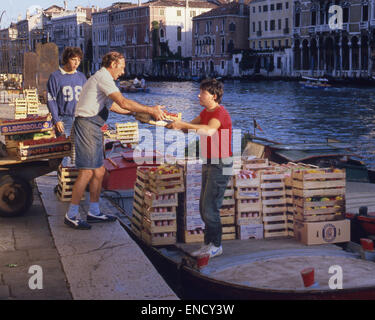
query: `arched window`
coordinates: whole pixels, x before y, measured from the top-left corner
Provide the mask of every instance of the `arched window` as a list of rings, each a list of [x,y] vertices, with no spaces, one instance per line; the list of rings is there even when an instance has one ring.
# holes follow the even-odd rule
[[[221,42],[221,53],[224,53],[225,51],[225,42],[224,37]]]
[[[181,41],[181,27],[177,27],[177,41]]]
[[[233,23],[230,23],[229,27],[229,31],[233,31],[232,32],[236,31],[236,27],[235,23],[231,22]]]

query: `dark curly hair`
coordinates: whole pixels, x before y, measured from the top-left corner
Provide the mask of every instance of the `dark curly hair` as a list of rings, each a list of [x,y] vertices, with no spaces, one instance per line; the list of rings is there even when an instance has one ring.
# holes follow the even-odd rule
[[[106,67],[107,68],[111,66],[111,64],[113,61],[117,62],[122,59],[125,59],[124,55],[118,52],[113,51],[104,55],[102,59],[102,67]]]
[[[223,83],[215,79],[204,79],[200,84],[200,89],[203,90],[208,91],[210,94],[215,95],[216,95],[216,99],[214,100],[218,103],[221,103],[222,97],[224,92],[224,88]]]
[[[79,57],[81,61],[83,57],[83,53],[82,50],[78,47],[66,47],[63,52],[62,57],[62,65],[64,65],[68,63],[69,59],[77,57]]]

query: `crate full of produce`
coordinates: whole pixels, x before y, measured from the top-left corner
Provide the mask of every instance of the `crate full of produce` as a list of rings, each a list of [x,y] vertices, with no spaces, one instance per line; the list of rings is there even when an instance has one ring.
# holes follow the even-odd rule
[[[45,131],[52,130],[53,127],[51,115],[45,115],[47,116],[30,117],[22,119],[14,120],[0,120],[0,131],[2,135],[12,135],[28,133],[35,132],[40,132]]]

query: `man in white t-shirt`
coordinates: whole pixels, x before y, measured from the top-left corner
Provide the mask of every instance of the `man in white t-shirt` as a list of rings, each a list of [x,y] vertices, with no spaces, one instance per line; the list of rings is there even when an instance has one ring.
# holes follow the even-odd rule
[[[79,170],[79,174],[73,188],[72,198],[70,206],[64,221],[67,225],[75,229],[90,229],[91,225],[87,222],[114,222],[117,218],[100,213],[99,201],[103,177],[105,173],[104,162],[102,133],[101,128],[108,118],[109,110],[121,114],[129,114],[132,112],[142,112],[150,114],[156,120],[161,120],[165,119],[165,114],[161,106],[148,107],[126,98],[121,94],[114,81],[124,74],[125,63],[125,59],[122,54],[115,52],[110,52],[103,57],[102,64],[102,68],[93,75],[90,78],[83,87],[75,112],[74,131],[74,138],[76,154],[76,166]],[[87,217],[87,221],[82,220],[79,215],[79,203],[88,184],[90,184],[90,205]]]

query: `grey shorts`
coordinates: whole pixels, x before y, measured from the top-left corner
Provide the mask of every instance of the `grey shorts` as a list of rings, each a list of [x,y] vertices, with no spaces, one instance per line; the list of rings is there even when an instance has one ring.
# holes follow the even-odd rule
[[[74,130],[75,154],[75,164],[77,168],[82,169],[96,169],[102,167],[104,163],[103,144],[103,134],[101,130],[102,123],[97,123],[90,121],[90,118],[76,117],[73,126]]]

